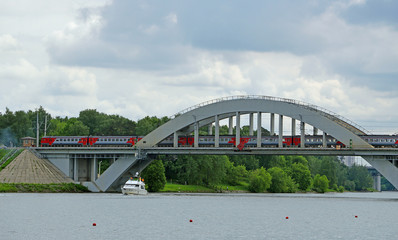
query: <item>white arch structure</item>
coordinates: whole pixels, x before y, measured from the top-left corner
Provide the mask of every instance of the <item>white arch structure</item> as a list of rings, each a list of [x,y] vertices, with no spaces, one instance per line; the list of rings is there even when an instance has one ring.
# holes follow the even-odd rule
[[[164,139],[172,134],[178,135],[191,133],[203,126],[215,123],[217,136],[217,130],[218,122],[223,119],[232,117],[236,117],[236,125],[239,125],[241,115],[254,113],[258,114],[258,121],[257,126],[261,126],[261,113],[279,114],[281,116],[279,122],[279,131],[283,131],[283,116],[287,116],[293,119],[293,121],[297,120],[301,122],[301,126],[304,124],[308,124],[331,135],[346,145],[352,145],[352,147],[371,148],[373,147],[357,135],[366,135],[365,130],[352,122],[338,115],[319,107],[294,100],[288,99],[264,96],[235,96],[233,97],[222,98],[203,103],[187,109],[175,115],[173,119],[158,128],[143,138],[136,146],[140,148],[152,147]],[[303,131],[303,126],[300,130]],[[239,128],[238,131],[237,135],[239,135]]]
[[[280,98],[265,96],[250,96],[236,96],[217,99],[196,105],[177,114],[169,121],[146,136],[137,143],[136,147],[140,149],[151,148],[170,135],[174,135],[174,147],[178,146],[177,135],[187,135],[194,132],[195,140],[194,146],[198,148],[198,142],[199,128],[211,124],[215,123],[215,145],[218,146],[219,128],[219,121],[223,119],[229,118],[231,123],[232,116],[236,118],[236,142],[239,143],[240,135],[240,116],[246,114],[250,114],[250,120],[252,124],[253,114],[257,114],[257,128],[261,129],[261,113],[271,113],[271,128],[273,128],[273,114],[279,114],[279,146],[282,147],[283,127],[283,116],[289,116],[292,120],[292,131],[295,131],[295,120],[300,121],[300,134],[302,139],[301,144],[303,144],[305,124],[309,124],[315,128],[322,130],[325,137],[325,133],[332,136],[348,146],[355,148],[374,148],[360,137],[360,135],[366,135],[366,131],[359,126],[348,120],[338,115],[320,107],[291,99]],[[398,189],[398,168],[392,163],[382,156],[362,156],[382,174]],[[261,131],[257,131],[257,146],[261,148]]]

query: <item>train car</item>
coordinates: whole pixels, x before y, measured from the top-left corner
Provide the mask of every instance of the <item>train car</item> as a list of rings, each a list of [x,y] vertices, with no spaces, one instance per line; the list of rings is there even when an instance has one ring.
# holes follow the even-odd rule
[[[373,146],[378,148],[387,147],[398,147],[398,136],[396,135],[365,135],[360,137]]]
[[[132,147],[144,137],[138,136],[47,136],[42,138],[40,146],[45,147],[128,147]],[[239,144],[236,141],[236,135],[224,135],[219,137],[219,147],[237,147],[240,149],[253,147],[257,147],[257,136],[241,136]],[[375,147],[398,147],[398,135],[365,135],[360,137],[370,144]],[[305,135],[305,147],[323,147],[323,135]],[[301,144],[301,136],[284,136],[282,142],[284,147],[299,147]],[[279,143],[279,136],[263,136],[261,139],[261,147],[278,147]],[[208,136],[198,136],[198,143],[199,147],[213,147],[215,144],[215,135],[210,135]],[[188,136],[179,136],[178,143],[179,147],[194,147],[194,136],[190,135]],[[333,137],[328,135],[326,138],[326,145],[333,148],[337,147],[342,148],[346,147],[345,145]],[[160,147],[174,147],[174,140],[172,134],[157,144]]]
[[[41,139],[41,146],[44,147],[89,147],[87,146],[96,147],[113,147],[117,146],[120,147],[130,147],[135,145],[143,137],[123,136],[46,136]]]

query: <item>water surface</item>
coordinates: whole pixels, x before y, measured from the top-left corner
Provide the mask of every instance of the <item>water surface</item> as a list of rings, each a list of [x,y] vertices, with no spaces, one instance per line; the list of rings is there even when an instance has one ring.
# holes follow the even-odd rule
[[[12,193],[0,194],[0,222],[1,230],[0,239],[397,239],[398,233],[398,192],[383,192],[381,193],[341,193],[319,194],[150,194],[146,196],[124,196],[120,194],[97,194],[93,193],[77,194],[30,194]]]

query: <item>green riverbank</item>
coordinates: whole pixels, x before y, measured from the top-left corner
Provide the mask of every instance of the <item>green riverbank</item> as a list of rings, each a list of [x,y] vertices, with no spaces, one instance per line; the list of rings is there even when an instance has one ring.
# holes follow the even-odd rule
[[[80,193],[89,192],[87,188],[88,187],[83,186],[79,184],[70,183],[44,184],[19,183],[18,183],[0,183],[0,192],[7,192],[30,193]]]
[[[165,187],[159,192],[176,192],[197,193],[207,193],[228,192],[249,192],[248,187],[246,186],[235,186],[219,185],[212,187],[208,187],[196,185],[188,185],[178,184],[166,183]]]

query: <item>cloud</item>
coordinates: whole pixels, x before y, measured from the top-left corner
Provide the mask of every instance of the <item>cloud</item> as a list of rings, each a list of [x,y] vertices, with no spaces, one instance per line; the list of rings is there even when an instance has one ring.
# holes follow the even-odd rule
[[[1,106],[29,109],[42,105],[56,115],[76,116],[82,109],[93,108],[109,114],[119,114],[135,120],[147,116],[169,116],[183,109],[204,101],[226,96],[249,94],[291,98],[319,105],[371,127],[394,121],[398,116],[394,104],[398,89],[397,78],[398,48],[396,18],[388,8],[395,9],[396,4],[391,1],[360,1],[356,0],[320,1],[256,1],[252,2],[232,1],[180,1],[174,0],[163,2],[147,0],[87,2],[79,1],[61,1],[60,5],[45,1],[33,6],[27,1],[25,5],[34,9],[34,14],[20,17],[28,12],[14,4],[0,4],[0,21],[12,23],[6,26],[0,24],[0,29],[4,34],[0,36],[0,78],[2,89],[13,89],[0,96]],[[47,10],[38,6],[50,4]],[[365,18],[371,13],[371,20]],[[23,96],[24,100],[16,100]]]
[[[387,80],[396,78],[398,73],[395,66],[398,61],[398,33],[394,27],[388,24],[371,25],[347,22],[344,14],[361,7],[369,7],[366,1],[338,1],[334,2],[322,1],[280,1],[276,2],[262,1],[251,4],[235,2],[228,4],[224,1],[198,4],[194,1],[172,1],[166,4],[150,1],[116,1],[95,12],[86,11],[86,17],[72,23],[63,30],[55,32],[49,39],[48,44],[49,53],[53,61],[59,64],[119,68],[153,71],[182,71],[200,65],[202,51],[209,52],[215,51],[219,55],[221,51],[230,52],[286,52],[308,59],[314,59],[316,64],[324,65],[331,72],[349,76],[352,81],[365,81],[374,88],[371,78],[378,77]]]
[[[9,34],[3,34],[5,35],[0,35],[0,50],[1,52],[16,51],[20,49],[19,43],[18,42],[14,37]]]

